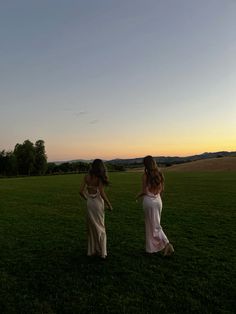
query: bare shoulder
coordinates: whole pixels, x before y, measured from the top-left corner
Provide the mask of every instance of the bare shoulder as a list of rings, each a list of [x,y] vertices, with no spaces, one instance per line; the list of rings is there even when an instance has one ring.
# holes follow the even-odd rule
[[[147,174],[144,172],[142,176],[142,181],[145,185],[147,181]]]

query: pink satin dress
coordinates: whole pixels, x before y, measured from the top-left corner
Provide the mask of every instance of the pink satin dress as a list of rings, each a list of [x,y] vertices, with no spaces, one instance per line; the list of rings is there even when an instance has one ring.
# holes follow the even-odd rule
[[[97,255],[103,258],[107,257],[107,242],[105,226],[104,200],[102,198],[98,189],[98,187],[96,193],[92,194],[87,192],[87,221],[88,243],[88,249],[87,254],[88,256]]]
[[[162,228],[160,224],[161,219],[162,203],[161,197],[159,193],[155,194],[151,193],[147,188],[146,194],[143,198],[143,206],[145,217],[145,222],[146,244],[146,252],[151,253],[157,252],[163,250],[169,241]]]

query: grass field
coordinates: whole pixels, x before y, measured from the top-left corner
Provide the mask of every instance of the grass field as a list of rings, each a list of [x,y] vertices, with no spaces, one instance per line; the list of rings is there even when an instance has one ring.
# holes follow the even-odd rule
[[[166,190],[163,199],[162,227],[175,248],[175,255],[167,259],[157,254],[147,256],[144,252],[144,219],[141,203],[135,203],[134,198],[140,187],[140,173],[112,173],[110,177],[112,184],[107,190],[114,208],[113,212],[106,211],[106,220],[108,243],[108,259],[104,261],[86,257],[86,226],[85,221],[86,203],[79,198],[78,190],[82,175],[74,175],[5,179],[0,179],[0,313],[223,313],[235,313],[235,273],[236,257],[235,246],[236,234],[235,217],[236,195],[236,173],[176,173],[167,172],[166,177]]]

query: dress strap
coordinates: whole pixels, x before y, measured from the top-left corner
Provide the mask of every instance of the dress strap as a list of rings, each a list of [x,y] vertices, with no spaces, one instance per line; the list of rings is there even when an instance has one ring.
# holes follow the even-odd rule
[[[87,185],[87,195],[92,198],[95,198],[98,194],[99,193],[98,186],[91,186]],[[89,193],[88,189],[93,189],[95,191],[96,189],[96,192],[94,193]]]
[[[160,196],[160,193],[155,194],[149,191],[148,186],[146,189],[146,195],[153,198],[156,198]]]
[[[98,189],[98,186],[94,186],[90,185],[92,186],[88,185],[87,184],[87,188],[91,188]]]

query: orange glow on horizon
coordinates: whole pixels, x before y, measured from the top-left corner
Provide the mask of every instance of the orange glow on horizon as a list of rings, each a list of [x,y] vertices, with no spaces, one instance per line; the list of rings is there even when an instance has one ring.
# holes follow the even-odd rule
[[[223,146],[210,146],[208,147],[204,147],[192,150],[183,149],[178,151],[174,149],[172,150],[160,150],[160,151],[152,149],[138,149],[131,152],[125,151],[116,151],[106,152],[101,150],[99,154],[98,150],[87,152],[81,153],[81,151],[75,152],[77,151],[72,151],[56,152],[47,152],[48,161],[62,161],[82,159],[88,160],[92,160],[96,158],[100,158],[104,160],[120,159],[124,159],[141,158],[147,155],[151,155],[156,157],[160,156],[171,157],[177,156],[182,157],[194,155],[198,155],[206,152],[211,153],[209,152],[228,151],[236,151],[235,146],[221,147]]]
[[[177,156],[181,157],[200,154],[207,152],[230,151],[236,151],[236,143],[233,132],[231,136],[227,134],[217,133],[212,134],[203,131],[190,134],[186,132],[181,136],[174,134],[166,134],[166,136],[152,137],[143,134],[138,136],[135,133],[133,137],[127,136],[120,136],[113,139],[109,138],[109,133],[105,138],[105,136],[86,138],[82,141],[72,137],[69,141],[64,140],[60,142],[50,141],[52,142],[46,140],[46,151],[49,161],[56,161],[84,159],[87,160],[98,158],[108,160],[120,158],[120,159],[139,158],[149,155],[156,156]]]

